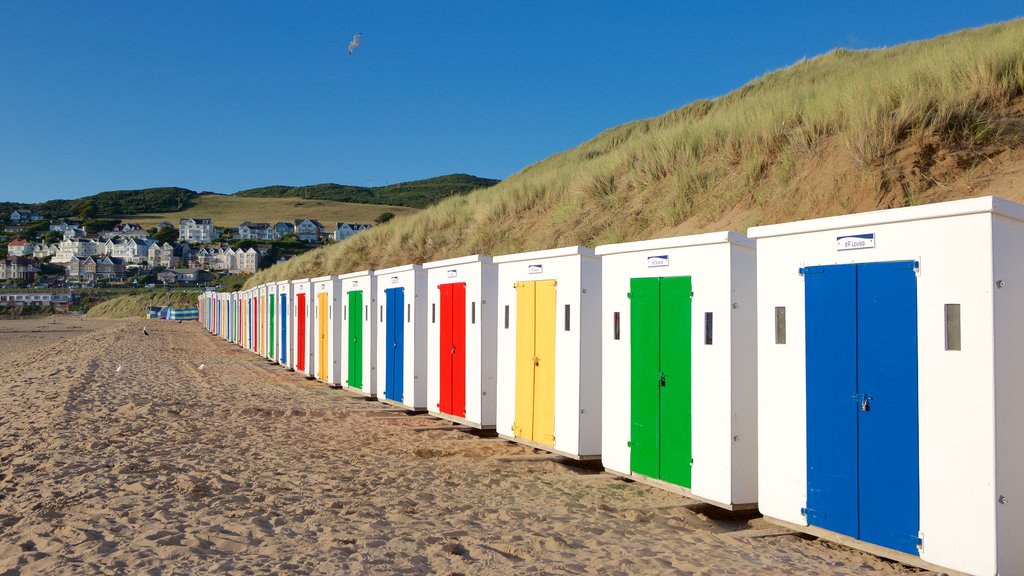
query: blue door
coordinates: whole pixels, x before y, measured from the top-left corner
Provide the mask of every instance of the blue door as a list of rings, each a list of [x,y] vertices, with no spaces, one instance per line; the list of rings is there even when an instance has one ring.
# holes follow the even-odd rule
[[[280,297],[280,343],[279,347],[280,363],[287,364],[288,335],[287,328],[288,315],[287,294],[281,294]]]
[[[916,264],[910,261],[804,267],[806,316],[807,456],[808,499],[806,512],[809,524],[903,552],[918,554],[919,494],[917,308]]]
[[[405,307],[404,296],[404,288],[385,289],[386,301],[386,374],[385,397],[390,400],[402,402],[404,394],[404,316],[403,311]]]

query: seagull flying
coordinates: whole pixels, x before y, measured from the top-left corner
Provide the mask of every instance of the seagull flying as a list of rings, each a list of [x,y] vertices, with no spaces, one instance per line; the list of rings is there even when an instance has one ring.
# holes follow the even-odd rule
[[[354,49],[360,46],[359,40],[362,33],[356,33],[353,38],[353,39],[348,46],[348,52],[350,55],[353,53]]]

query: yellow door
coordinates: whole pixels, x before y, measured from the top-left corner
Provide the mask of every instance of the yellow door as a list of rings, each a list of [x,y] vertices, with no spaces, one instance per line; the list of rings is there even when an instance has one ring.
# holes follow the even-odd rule
[[[556,281],[538,281],[536,289],[535,353],[537,358],[534,387],[534,441],[550,446],[554,446],[555,394],[555,347],[556,325]]]
[[[537,360],[534,353],[535,321],[535,299],[536,291],[534,282],[520,282],[515,284],[517,294],[516,307],[516,375],[515,398],[515,416],[512,430],[515,436],[529,440],[533,440],[534,396],[534,373]]]
[[[556,322],[556,281],[551,281],[517,282],[516,371],[516,409],[513,433],[518,437],[550,446],[554,445],[555,328]]]
[[[326,380],[328,376],[327,371],[328,333],[329,320],[328,322],[327,293],[319,293],[317,296],[317,302],[318,318],[319,322],[318,327],[319,340],[318,355],[319,376],[322,380]]]

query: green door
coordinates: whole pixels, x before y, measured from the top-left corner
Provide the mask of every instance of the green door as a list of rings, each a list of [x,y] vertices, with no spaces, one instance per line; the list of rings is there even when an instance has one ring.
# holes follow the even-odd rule
[[[633,472],[689,488],[691,484],[691,292],[691,277],[669,277],[665,278],[633,278],[630,285],[631,381],[631,468]]]
[[[347,382],[348,386],[361,389],[363,372],[363,348],[362,344],[363,336],[363,304],[362,291],[349,291],[348,296],[348,377]]]

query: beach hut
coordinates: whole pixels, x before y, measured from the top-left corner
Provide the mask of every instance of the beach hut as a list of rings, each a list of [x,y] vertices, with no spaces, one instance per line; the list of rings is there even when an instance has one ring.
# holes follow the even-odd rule
[[[497,267],[489,256],[474,255],[426,263],[422,266],[427,270],[429,314],[428,331],[428,411],[437,416],[476,428],[494,429],[496,417],[496,383]]]
[[[290,353],[294,355],[294,370],[311,377],[313,371],[312,363],[314,359],[313,342],[313,328],[311,323],[312,311],[312,284],[309,278],[292,281],[294,303],[292,317],[295,330],[294,345]]]
[[[316,360],[314,368],[314,377],[330,386],[340,386],[340,363],[341,349],[339,340],[341,323],[336,317],[337,299],[340,289],[340,281],[336,277],[326,276],[312,279],[313,291],[313,338]]]
[[[498,312],[497,345],[496,428],[500,436],[531,446],[576,459],[598,459],[601,453],[601,320],[601,261],[590,248],[571,247],[494,257],[498,272],[497,308]]]
[[[266,347],[264,357],[273,362],[277,363],[277,341],[276,336],[278,311],[277,292],[277,283],[274,282],[266,284],[266,333],[265,337]]]
[[[239,315],[238,304],[239,296],[237,291],[230,293],[229,303],[230,309],[230,318],[231,324],[229,341],[236,344],[238,343],[239,333],[239,324],[240,320]]]
[[[292,301],[292,290],[290,281],[285,280],[277,282],[276,290],[277,292],[278,326],[275,336],[278,363],[286,367],[291,367],[289,363],[291,356],[289,352],[291,345],[291,335],[292,329],[290,325],[290,305]]]
[[[340,276],[341,286],[340,303],[342,308],[341,327],[341,373],[340,378],[345,387],[371,397],[376,397],[376,365],[374,332],[376,311],[375,278],[373,271],[361,271]]]
[[[427,407],[427,273],[420,265],[406,265],[375,271],[378,314],[376,334],[377,398],[383,401],[402,405],[417,411],[425,411]]]
[[[262,356],[266,356],[268,308],[267,299],[267,285],[264,284],[257,287],[257,293],[258,321],[257,332],[258,336],[256,353]]]
[[[247,319],[247,349],[252,352],[256,352],[257,332],[258,321],[257,323],[258,314],[257,291],[251,288],[247,293],[248,312]]]
[[[595,251],[603,259],[602,313],[602,462],[606,470],[696,498],[729,509],[754,508],[757,500],[756,340],[755,243],[734,231],[598,246]]]
[[[972,574],[1024,574],[1024,462],[1021,458],[1024,358],[1024,263],[1019,254],[1024,241],[1024,206],[990,196],[958,201],[750,228],[758,246],[758,342],[759,508],[766,517],[784,525],[866,549],[911,564]]]

